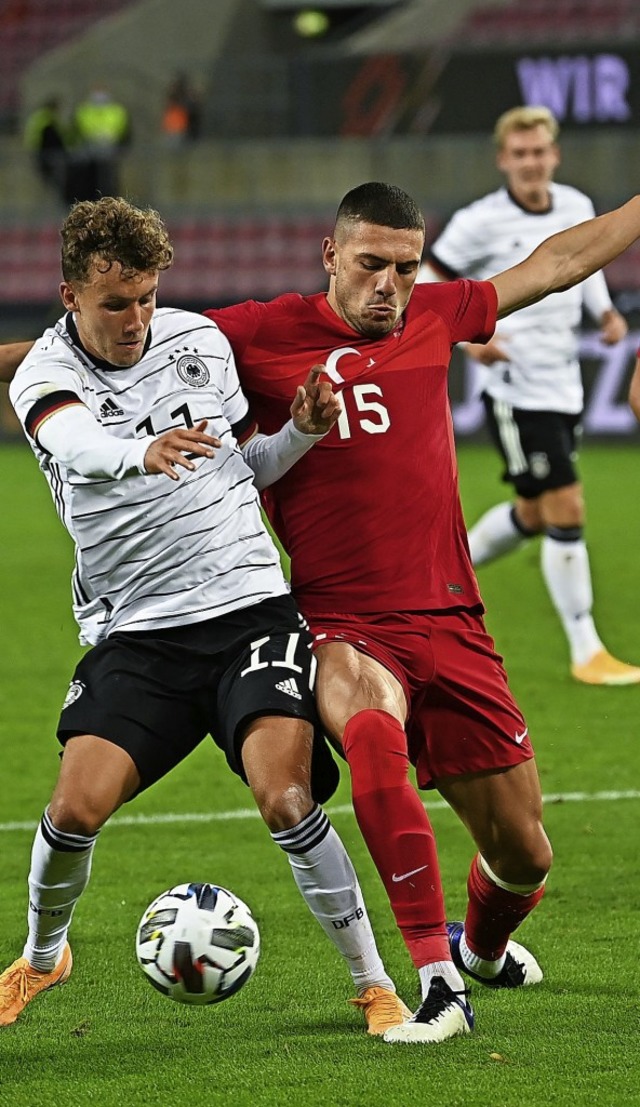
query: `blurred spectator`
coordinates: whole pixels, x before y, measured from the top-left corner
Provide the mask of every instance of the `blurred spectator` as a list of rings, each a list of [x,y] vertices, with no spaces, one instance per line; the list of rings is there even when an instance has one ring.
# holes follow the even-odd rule
[[[76,108],[73,116],[74,152],[72,167],[72,189],[74,200],[94,200],[102,196],[119,196],[119,169],[121,152],[131,139],[131,126],[129,113],[126,107],[115,100],[109,90],[102,85],[96,85]]]
[[[59,100],[52,96],[29,115],[25,123],[24,138],[25,148],[32,154],[37,172],[47,187],[52,189],[62,201],[67,201],[67,173],[70,138],[69,128],[61,116]]]
[[[169,146],[180,146],[198,139],[201,133],[201,123],[202,109],[200,93],[192,87],[185,74],[177,74],[168,89],[161,122],[161,128]]]

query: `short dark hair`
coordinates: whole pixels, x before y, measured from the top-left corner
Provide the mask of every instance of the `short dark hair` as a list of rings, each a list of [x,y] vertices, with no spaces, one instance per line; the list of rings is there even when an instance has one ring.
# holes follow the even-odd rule
[[[425,231],[425,220],[418,206],[409,194],[397,186],[379,182],[367,182],[352,189],[345,195],[338,208],[336,219],[336,230],[340,225],[348,223],[365,222],[384,227]]]
[[[93,201],[80,201],[73,205],[61,228],[62,247],[61,254],[62,272],[65,281],[83,283],[89,281],[92,264],[99,260],[99,268],[108,271],[115,261],[120,264],[126,278],[138,272],[149,272],[167,269],[172,264],[173,250],[167,230],[159,214],[152,209],[139,209],[122,198],[104,197]]]

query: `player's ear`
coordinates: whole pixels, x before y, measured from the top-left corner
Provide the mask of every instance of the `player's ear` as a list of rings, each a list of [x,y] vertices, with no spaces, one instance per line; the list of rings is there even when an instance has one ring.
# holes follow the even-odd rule
[[[72,285],[66,282],[61,282],[59,290],[63,305],[67,311],[76,311],[78,308],[76,293]]]
[[[336,269],[336,248],[334,239],[328,237],[323,240],[322,249],[322,258],[325,271],[330,275],[335,275]]]

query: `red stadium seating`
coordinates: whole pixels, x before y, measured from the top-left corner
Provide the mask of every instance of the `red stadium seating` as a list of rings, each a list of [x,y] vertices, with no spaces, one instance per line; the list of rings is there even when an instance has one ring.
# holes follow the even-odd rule
[[[333,214],[270,215],[247,217],[186,218],[168,222],[175,249],[175,265],[162,276],[160,301],[166,304],[175,303],[200,305],[229,303],[246,298],[268,299],[291,289],[308,295],[327,287],[319,251]],[[55,300],[60,279],[58,229],[55,223],[36,226],[0,226],[0,254],[3,259],[3,280],[0,286],[0,303],[7,305],[47,304]],[[640,243],[606,268],[608,282],[613,291],[640,289]],[[428,220],[427,239],[435,237],[438,226],[436,220]]]

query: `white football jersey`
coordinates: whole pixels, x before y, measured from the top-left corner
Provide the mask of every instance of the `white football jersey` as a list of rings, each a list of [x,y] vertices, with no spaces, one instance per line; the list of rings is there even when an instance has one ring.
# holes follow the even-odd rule
[[[77,343],[72,316],[65,316],[36,342],[11,383],[10,396],[21,423],[27,426],[30,412],[49,395],[75,393],[109,433],[122,439],[141,438],[207,420],[207,432],[223,442],[213,458],[195,458],[195,470],[180,469],[178,482],[165,475],[128,475],[121,479],[91,478],[79,475],[29,440],[49,485],[58,514],[76,544],[76,562],[72,580],[73,606],[83,642],[94,644],[113,631],[138,631],[199,622],[288,592],[276,549],[262,522],[258,492],[231,428],[249,414],[229,343],[212,321],[191,312],[165,308],[155,311],[145,354],[134,367],[118,368],[91,358]]]
[[[612,305],[603,274],[599,272],[569,290],[551,295],[500,320],[496,328],[509,352],[510,360],[479,367],[481,388],[495,398],[519,408],[579,413],[583,406],[583,390],[577,348],[583,305],[597,324]],[[446,275],[488,279],[524,260],[542,241],[554,234],[594,217],[593,205],[587,196],[571,186],[551,183],[551,207],[546,213],[531,213],[522,208],[504,187],[457,211],[428,251],[428,260],[437,268],[439,263]],[[418,279],[429,279],[424,269]]]

